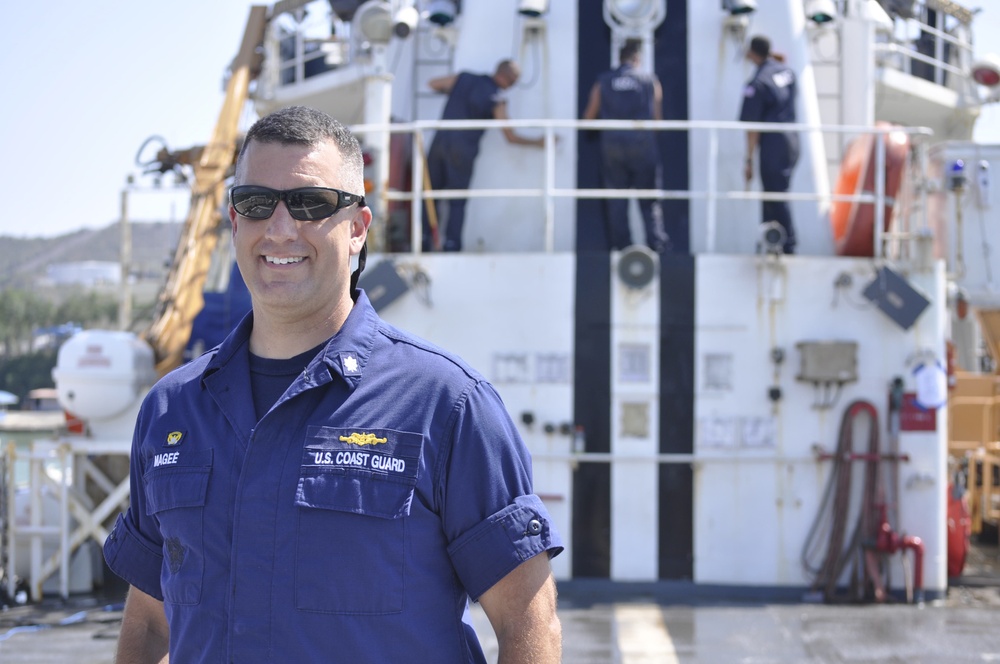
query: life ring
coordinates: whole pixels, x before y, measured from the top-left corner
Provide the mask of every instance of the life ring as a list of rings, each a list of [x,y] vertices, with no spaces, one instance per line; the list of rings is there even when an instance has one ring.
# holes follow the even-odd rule
[[[832,202],[830,218],[837,256],[873,256],[875,213],[875,204],[841,200]],[[834,190],[837,195],[855,196],[875,193],[876,135],[867,134],[856,139],[849,144],[842,160],[840,171]],[[910,143],[908,135],[900,130],[877,135],[885,144],[885,174],[884,187],[885,199],[883,232],[889,229],[896,196],[899,190]],[[876,123],[879,128],[892,127],[887,123]]]

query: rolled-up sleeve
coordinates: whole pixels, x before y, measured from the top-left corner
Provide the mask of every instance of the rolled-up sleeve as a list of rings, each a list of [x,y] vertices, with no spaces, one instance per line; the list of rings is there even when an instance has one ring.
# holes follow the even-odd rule
[[[525,560],[544,552],[551,557],[564,550],[562,541],[545,506],[533,490],[530,454],[496,392],[488,383],[480,382],[467,395],[457,410],[450,451],[442,478],[443,500],[442,519],[449,542],[448,551],[457,574],[471,597],[476,599]]]
[[[552,528],[551,520],[545,507],[536,495],[518,496],[514,504],[489,517],[450,545],[449,553],[459,576],[471,597],[475,600],[507,574],[523,562],[545,551],[550,557],[558,554],[563,548],[558,533]]]
[[[163,545],[153,518],[147,514],[145,493],[142,480],[143,470],[138,443],[141,438],[141,413],[133,440],[130,458],[130,506],[126,512],[119,515],[114,527],[104,543],[103,553],[109,569],[121,578],[149,595],[162,601],[163,597],[160,581],[160,575],[163,562]]]
[[[105,542],[103,550],[106,562],[112,571],[131,585],[151,596],[162,601],[163,597],[160,582],[160,571],[163,559],[162,552],[152,548],[152,544],[137,531],[126,513],[119,516],[113,529]]]

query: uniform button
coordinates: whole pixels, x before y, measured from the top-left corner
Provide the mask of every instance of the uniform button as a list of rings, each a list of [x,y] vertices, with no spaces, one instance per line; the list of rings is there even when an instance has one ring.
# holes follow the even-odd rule
[[[542,526],[541,522],[537,519],[533,519],[528,522],[527,527],[527,534],[532,535],[538,535],[542,530]]]

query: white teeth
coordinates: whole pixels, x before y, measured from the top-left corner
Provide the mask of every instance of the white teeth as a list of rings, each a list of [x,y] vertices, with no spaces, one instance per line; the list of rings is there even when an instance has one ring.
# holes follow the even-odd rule
[[[270,263],[275,264],[282,265],[301,262],[304,259],[301,257],[281,257],[265,256],[265,260]]]

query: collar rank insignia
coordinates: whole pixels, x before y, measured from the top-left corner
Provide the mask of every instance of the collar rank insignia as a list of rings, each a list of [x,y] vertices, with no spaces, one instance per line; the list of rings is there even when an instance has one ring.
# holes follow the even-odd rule
[[[343,372],[345,376],[361,376],[361,369],[356,354],[349,352],[342,352],[340,355],[340,359]]]
[[[166,439],[166,446],[171,447],[175,447],[181,443],[185,434],[181,431],[173,431],[168,433]]]

